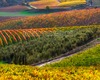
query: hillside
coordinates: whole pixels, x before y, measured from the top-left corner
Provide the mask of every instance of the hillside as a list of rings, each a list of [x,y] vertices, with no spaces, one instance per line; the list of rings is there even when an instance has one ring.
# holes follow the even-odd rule
[[[77,10],[67,11],[54,13],[41,15],[36,16],[32,16],[24,18],[23,20],[23,18],[14,20],[10,20],[0,23],[0,29],[16,29],[21,28],[19,29],[36,28],[44,27],[42,28],[47,27],[55,27],[70,26],[79,26],[86,25],[90,25],[94,24],[95,25],[100,24],[100,17],[99,19],[100,13],[99,15],[100,11],[100,8],[96,8],[98,9],[89,9]]]
[[[13,6],[11,5],[23,4],[21,3],[26,2],[35,1],[33,0],[24,0],[26,1],[22,0],[0,0],[0,7]]]
[[[86,5],[86,0],[35,0],[37,1],[31,0],[0,0],[0,80],[100,80],[100,8],[98,7],[90,6]]]
[[[19,5],[13,5],[15,6],[11,6],[0,8],[0,12],[17,12],[29,9],[25,6]]]
[[[90,41],[96,38],[100,37],[100,29],[98,24],[98,26],[94,25],[96,26],[80,26],[71,27],[53,28],[40,28],[26,29],[8,30],[1,30],[0,33],[0,60],[8,63],[23,64],[33,64],[37,63],[51,59],[52,59],[66,53],[67,52],[73,50],[75,48],[85,44]],[[6,56],[4,55],[5,53],[6,55]]]
[[[31,5],[35,6],[40,9],[44,9],[48,6],[51,8],[57,8],[59,3],[58,0],[38,0],[40,1],[35,1],[28,3]]]
[[[4,65],[0,65],[0,71],[1,71],[0,75],[3,75],[1,76],[0,77],[1,80],[6,79],[19,80],[23,79],[21,80],[27,79],[34,80],[38,79],[37,80],[45,79],[44,80],[50,79],[55,80],[72,80],[72,79],[76,80],[80,79],[78,80],[99,80],[100,78],[100,65],[99,67],[100,63],[99,61],[100,59],[100,53],[99,55],[100,49],[100,45],[96,45],[98,46],[94,46],[94,47],[83,52],[78,55],[73,55],[75,56],[69,57],[70,58],[64,60],[63,62],[62,60],[63,64],[59,63],[57,63],[59,64],[55,66],[57,67],[44,67],[40,68],[32,66],[28,66],[22,65],[24,66],[16,65],[10,65],[6,64]],[[75,66],[75,65],[73,66],[74,65],[69,63],[74,63],[75,64],[79,66]],[[82,66],[82,64],[86,64],[86,66]],[[68,66],[67,63],[68,62],[68,64],[72,65],[70,66]],[[78,63],[78,64],[75,63],[79,62]],[[81,60],[80,62],[78,61]],[[91,62],[89,61],[92,60]],[[85,63],[90,63],[88,64]],[[60,66],[65,66],[63,67]],[[67,62],[65,62],[66,60]],[[72,59],[72,62],[71,61]],[[86,61],[83,61],[84,60]],[[91,66],[88,66],[89,65]]]
[[[100,66],[100,61],[99,63],[100,59],[100,44],[98,45],[97,45],[94,47],[87,50],[81,52],[73,55],[73,56],[68,57],[60,61],[50,65],[47,66],[52,67],[62,67],[75,66]]]

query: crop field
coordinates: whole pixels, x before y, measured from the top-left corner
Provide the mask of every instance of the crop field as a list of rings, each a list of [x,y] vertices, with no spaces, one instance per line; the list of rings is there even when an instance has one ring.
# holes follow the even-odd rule
[[[64,27],[60,28],[51,28],[29,29],[10,30],[1,30],[0,33],[0,61],[7,62],[7,63],[24,64],[32,64],[37,63],[51,59],[61,55],[75,48],[84,44],[89,41],[99,37],[100,31],[99,25],[97,26],[90,26],[76,27],[68,28]],[[6,57],[5,55],[6,53]]]
[[[74,66],[100,66],[100,61],[99,63],[100,59],[100,44],[94,47],[79,53],[75,54],[72,56],[62,60],[62,61],[49,65],[46,66],[53,67],[61,67]]]
[[[38,0],[40,1],[35,1],[34,3],[34,1],[29,3],[34,6],[35,6],[40,9],[43,9],[47,7],[48,5],[50,8],[54,8],[67,7],[74,6],[84,4],[86,4],[86,1],[84,0],[59,0],[61,1],[57,0]]]
[[[56,0],[38,0],[40,1],[35,1],[34,3],[34,1],[29,3],[34,6],[35,6],[40,9],[45,9],[47,5],[48,6],[51,8],[56,8],[58,6],[59,2]]]
[[[86,4],[86,0],[61,0],[61,3],[58,4],[58,6],[65,7],[76,6],[77,5]]]
[[[65,2],[76,1],[86,1],[84,0],[60,0],[61,2]]]
[[[69,26],[77,26],[86,25],[90,25],[94,24],[92,25],[96,24],[94,25],[100,24],[100,17],[99,19],[100,13],[99,15],[100,11],[100,8],[96,8],[98,9],[88,9],[78,10],[63,12],[54,13],[50,14],[46,15],[48,14],[43,15],[33,16],[20,19],[16,20],[10,20],[0,23],[0,29],[17,29],[21,28],[20,29],[26,28],[26,29],[30,28],[34,28],[43,27],[41,28],[48,27],[54,27]]]
[[[86,6],[84,5],[86,0],[59,0],[61,1],[55,0],[36,0],[38,1],[29,2],[29,4],[38,8],[39,9],[34,9],[28,10],[27,7],[20,5],[13,6],[9,7],[0,8],[0,80],[100,80],[100,8],[89,8],[85,7],[85,9],[79,8],[75,8],[80,5]],[[57,9],[62,10],[58,12],[57,13]],[[72,6],[76,9],[74,10],[73,8],[72,10]],[[60,9],[65,9],[63,10]]]
[[[99,80],[100,78],[100,66],[99,68],[100,62],[99,63],[100,55],[99,53],[100,49],[100,45],[98,45],[94,47],[85,51],[68,58],[58,63],[51,65],[48,66],[50,67],[44,67],[40,68],[31,66],[27,66],[13,65],[7,65],[9,64],[3,65],[5,64],[0,65],[0,73],[1,71],[0,76],[1,74],[0,79],[2,80],[6,79],[10,79],[15,80],[15,79],[19,80],[24,79],[37,80],[46,79],[46,80],[48,79],[52,80],[50,79],[57,80],[73,80],[71,79],[79,80],[77,79],[84,80]],[[90,61],[91,60],[93,61]],[[90,64],[87,64],[88,63]]]
[[[86,2],[84,1],[72,1],[68,2],[64,2],[59,4],[58,6],[65,7],[67,7],[79,5],[86,4]]]
[[[9,20],[17,20],[23,18],[24,19],[26,17],[20,16],[21,17],[15,16],[11,17],[13,16],[6,17],[8,16],[0,16],[0,23],[5,22]]]
[[[99,29],[99,27],[100,25],[96,26],[96,25],[91,26],[93,25],[89,26],[79,26],[81,27],[77,26],[75,28],[73,27],[69,28],[71,27],[54,28],[40,28],[26,29],[21,29],[7,30],[0,30],[0,46],[2,46],[10,44],[21,41],[26,41],[36,37],[40,37],[41,35],[45,33],[49,33],[52,32],[52,34],[55,30],[56,32],[61,31],[65,31],[70,30],[79,29],[79,30],[83,28],[86,29],[92,28],[95,29]]]
[[[48,29],[44,29],[40,28],[42,29],[24,29],[10,30],[1,30],[0,33],[0,45],[3,45],[1,46],[6,45],[7,45],[11,43],[16,42],[23,41],[24,40],[25,41],[34,37],[38,37],[42,34],[44,33],[42,32],[47,32],[48,30],[48,32],[53,30],[51,29],[52,30]]]
[[[4,17],[0,16],[0,22],[8,20],[15,19],[17,17]]]

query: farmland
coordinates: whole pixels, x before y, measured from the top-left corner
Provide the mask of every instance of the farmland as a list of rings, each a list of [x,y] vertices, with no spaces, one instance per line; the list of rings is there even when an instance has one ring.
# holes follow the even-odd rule
[[[86,4],[86,1],[84,0],[69,0],[71,1],[67,0],[61,0],[62,3],[58,4],[58,6],[64,7],[75,6],[79,5]]]
[[[83,26],[85,27],[82,27],[74,29],[69,28],[69,29],[65,27],[61,28],[53,28],[33,29],[17,30],[5,30],[1,31],[0,36],[1,34],[0,41],[0,46],[1,46],[0,51],[1,57],[0,55],[0,60],[5,62],[19,64],[32,64],[42,62],[47,60],[50,59],[54,58],[63,54],[73,49],[86,43],[87,42],[96,38],[99,37],[100,31],[99,26],[89,26],[92,28],[87,27]],[[6,56],[4,55],[5,53],[6,55]]]
[[[49,65],[49,66],[54,67],[61,67],[74,66],[100,66],[99,59],[100,61],[100,53],[99,55],[100,51],[99,53],[100,47],[100,45],[96,45],[95,47],[89,49],[79,53],[75,54],[72,56],[61,61],[60,62]]]
[[[100,13],[99,15],[100,11],[100,8],[96,8],[98,9],[90,9],[76,10],[64,12],[61,12],[43,15],[37,16],[26,17],[25,19],[21,18],[23,19],[10,20],[9,22],[9,20],[5,22],[0,23],[0,29],[20,29],[18,28],[23,29],[33,28],[44,27],[42,28],[47,27],[57,27],[72,26],[76,26],[89,25],[93,25],[91,24],[95,25],[100,24],[100,17],[99,19]]]
[[[38,8],[36,9],[28,9],[28,7],[24,5],[17,5],[0,8],[0,80],[99,80],[100,78],[100,8],[96,8],[88,7],[87,8],[85,0],[63,0],[59,1],[55,0],[38,0],[36,1],[30,2],[26,5],[34,6]],[[80,7],[84,5],[85,6],[83,9]],[[45,64],[48,63],[47,65],[42,65]]]
[[[40,9],[46,8],[46,6],[49,6],[51,8],[56,8],[67,7],[79,5],[84,4],[87,2],[84,0],[60,0],[60,3],[59,1],[58,3],[59,0],[39,0],[35,2],[34,1],[29,3],[34,6],[35,6]]]
[[[40,9],[43,9],[47,7],[45,6],[49,6],[51,8],[56,8],[58,6],[59,2],[56,1],[58,0],[41,0],[34,2],[34,1],[29,3],[34,6],[35,6]]]
[[[27,7],[26,6],[16,5],[15,6],[11,6],[4,8],[6,7],[0,8],[0,12],[17,12],[25,10],[27,10]]]
[[[1,80],[6,79],[14,79],[12,80],[16,79],[18,80],[25,79],[34,79],[32,80],[37,79],[37,80],[42,79],[50,79],[57,80],[55,79],[59,80],[66,79],[64,80],[69,79],[67,80],[73,79],[77,80],[78,79],[89,80],[87,79],[93,80],[91,79],[99,80],[100,78],[100,66],[99,68],[100,62],[96,59],[100,59],[99,57],[100,55],[99,53],[100,49],[100,45],[98,45],[94,46],[94,47],[83,52],[79,53],[60,62],[52,65],[49,65],[49,67],[44,67],[40,68],[31,66],[27,66],[23,65],[22,66],[18,65],[9,65],[7,64],[3,65],[5,64],[0,65],[0,73],[1,71],[0,75],[3,75],[1,76],[0,77]],[[92,62],[88,65],[85,63],[90,62],[90,58],[93,62],[92,64]],[[76,61],[78,64],[74,63]],[[86,61],[82,61],[83,59]],[[72,62],[70,61],[71,59],[72,61]],[[78,65],[79,63],[81,65]],[[90,53],[91,51],[91,55]],[[78,61],[77,59],[78,57]],[[88,58],[88,62],[87,60]],[[80,59],[81,61],[79,61]],[[74,65],[76,64],[76,66]],[[70,63],[67,63],[68,62]],[[72,63],[74,64],[71,64]]]

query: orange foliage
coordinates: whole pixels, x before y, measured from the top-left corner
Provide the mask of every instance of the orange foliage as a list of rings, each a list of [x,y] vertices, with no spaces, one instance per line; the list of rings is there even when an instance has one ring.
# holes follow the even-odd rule
[[[0,23],[0,29],[23,29],[32,28],[36,27],[35,28],[41,27],[45,28],[43,27],[54,27],[69,26],[74,26],[85,25],[100,24],[100,8],[96,8],[98,9],[89,9],[77,10],[69,11],[54,13],[46,15],[32,16],[24,18],[20,18],[13,20],[15,19],[11,20],[13,19]]]
[[[38,28],[40,29],[36,28],[38,29],[34,28],[36,29],[24,29],[10,30],[0,30],[0,45],[6,44],[7,46],[9,42],[9,44],[12,43],[22,41],[22,40],[25,41],[35,37],[36,35],[36,37],[40,37],[40,35],[41,35],[45,32],[50,32],[50,29],[48,28]],[[54,30],[53,28],[52,30]]]

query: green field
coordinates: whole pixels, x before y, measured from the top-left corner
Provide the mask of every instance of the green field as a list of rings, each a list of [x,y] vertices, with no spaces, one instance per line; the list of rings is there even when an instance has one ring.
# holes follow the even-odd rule
[[[21,11],[23,12],[0,12],[0,16],[32,16],[37,15],[44,14],[46,13],[34,13],[36,12],[30,13],[26,11]]]

